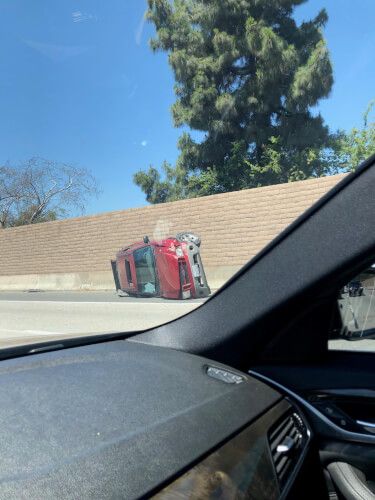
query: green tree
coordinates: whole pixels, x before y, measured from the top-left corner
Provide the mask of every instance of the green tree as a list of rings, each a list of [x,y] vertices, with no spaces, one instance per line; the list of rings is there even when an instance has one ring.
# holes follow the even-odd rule
[[[156,38],[150,41],[152,49],[166,51],[174,74],[176,101],[171,108],[175,127],[183,126],[206,133],[203,140],[197,143],[187,131],[183,133],[178,143],[180,155],[175,166],[164,163],[161,175],[155,167],[137,173],[134,179],[152,203],[270,184],[321,175],[328,173],[330,165],[322,151],[330,146],[330,136],[321,116],[312,114],[311,108],[330,93],[333,81],[330,57],[321,31],[328,18],[324,9],[313,19],[298,26],[293,17],[294,8],[306,0],[173,0],[149,0],[148,18],[155,24]]]
[[[336,142],[334,150],[334,158],[333,162],[335,166],[336,171],[354,171],[358,166],[362,162],[375,152],[375,121],[371,121],[371,113],[375,105],[375,100],[372,100],[363,115],[363,123],[361,128],[353,128],[347,133],[340,131],[337,134]]]

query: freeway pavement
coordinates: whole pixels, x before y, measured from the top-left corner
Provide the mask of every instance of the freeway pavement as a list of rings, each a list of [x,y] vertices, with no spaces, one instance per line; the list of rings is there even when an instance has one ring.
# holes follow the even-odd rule
[[[332,350],[360,351],[369,352],[375,352],[375,339],[363,339],[354,341],[350,341],[343,339],[335,339],[329,341],[329,348]]]
[[[157,298],[142,298],[120,297],[114,292],[35,292],[0,292],[0,348],[27,343],[40,342],[95,333],[126,332],[146,329],[172,320],[189,312],[203,303],[203,299],[174,301]]]
[[[18,291],[0,292],[0,301],[51,301],[56,302],[60,301],[65,302],[105,302],[128,303],[138,303],[142,302],[151,303],[175,303],[201,303],[203,299],[175,300],[169,300],[161,298],[147,298],[125,297],[121,297],[114,291],[52,291],[29,290],[25,291]]]
[[[105,332],[126,332],[146,329],[170,321],[191,311],[203,303],[202,299],[173,301],[157,298],[143,298],[119,297],[114,291],[82,292],[60,292],[26,291],[24,292],[0,292],[0,348],[27,343],[31,343]],[[350,298],[346,296],[340,301],[342,318],[348,326],[362,336],[361,340],[350,341],[340,338],[329,341],[330,349],[375,351],[375,290],[366,290],[365,296]],[[371,337],[365,336],[373,330]]]

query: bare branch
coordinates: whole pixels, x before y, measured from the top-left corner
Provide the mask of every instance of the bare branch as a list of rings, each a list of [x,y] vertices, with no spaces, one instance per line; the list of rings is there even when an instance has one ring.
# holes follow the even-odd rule
[[[15,168],[7,165],[0,168],[0,228],[53,220],[62,216],[73,215],[83,212],[88,198],[100,195],[96,180],[88,170],[63,163],[57,163],[43,158],[33,157],[24,164]]]

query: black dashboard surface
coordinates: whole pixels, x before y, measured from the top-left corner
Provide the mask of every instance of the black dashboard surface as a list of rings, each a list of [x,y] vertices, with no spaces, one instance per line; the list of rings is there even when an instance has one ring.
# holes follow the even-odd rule
[[[0,436],[1,456],[0,479],[0,498],[132,498],[144,495],[175,475],[276,403],[281,398],[277,392],[261,382],[244,375],[243,383],[230,384],[207,375],[208,360],[173,350],[124,341],[109,342],[6,360],[0,363]]]

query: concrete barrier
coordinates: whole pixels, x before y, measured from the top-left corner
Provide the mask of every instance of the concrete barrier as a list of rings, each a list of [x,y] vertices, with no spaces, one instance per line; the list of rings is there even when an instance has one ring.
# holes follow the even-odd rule
[[[187,230],[198,233],[202,239],[201,254],[210,288],[217,289],[307,208],[343,178],[344,174],[333,176],[220,194],[211,196],[94,215],[86,217],[80,217],[0,230],[0,290],[102,290],[114,288],[110,262],[120,248],[141,240],[144,235],[159,239]]]
[[[52,291],[71,290],[93,291],[100,290],[114,290],[115,287],[111,270],[106,271],[101,271],[70,273],[29,274],[27,275],[5,276],[0,276],[0,291],[15,291],[38,290]],[[224,266],[212,268],[210,267],[205,268],[207,279],[210,287],[213,291],[219,288],[242,266]]]

